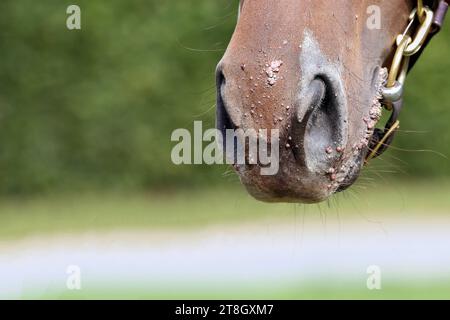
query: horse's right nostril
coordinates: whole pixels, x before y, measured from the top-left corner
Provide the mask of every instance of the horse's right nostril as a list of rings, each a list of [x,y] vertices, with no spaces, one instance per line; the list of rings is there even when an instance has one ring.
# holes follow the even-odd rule
[[[222,71],[220,67],[219,67],[216,73],[217,98],[216,115],[216,128],[222,132],[224,137],[227,129],[235,129],[235,125],[233,123],[227,110],[227,106],[226,101],[224,98],[224,88],[226,84],[226,80]]]

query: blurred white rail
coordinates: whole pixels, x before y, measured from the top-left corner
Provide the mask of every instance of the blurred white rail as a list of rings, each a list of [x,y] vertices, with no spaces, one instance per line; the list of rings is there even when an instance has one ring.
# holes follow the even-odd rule
[[[130,286],[148,288],[168,287],[186,289],[202,284],[218,288],[223,285],[255,283],[268,285],[315,279],[340,278],[365,283],[367,266],[378,265],[386,277],[423,278],[450,278],[450,220],[430,219],[408,223],[403,221],[391,222],[383,226],[372,223],[354,224],[344,224],[340,226],[310,225],[298,222],[288,225],[274,225],[269,222],[249,226],[229,227],[216,227],[205,230],[178,231],[132,231],[58,236],[0,243],[0,297],[17,297],[29,290],[44,292],[48,290],[66,290],[66,269],[69,264],[81,267],[82,287],[86,290],[103,285],[112,286]]]

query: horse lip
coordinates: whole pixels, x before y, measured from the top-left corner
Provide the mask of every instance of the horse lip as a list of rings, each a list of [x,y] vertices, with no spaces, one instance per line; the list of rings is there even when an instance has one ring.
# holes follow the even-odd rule
[[[361,152],[354,161],[353,165],[348,171],[343,179],[343,181],[339,183],[339,185],[337,188],[335,192],[340,192],[344,191],[354,184],[355,182],[358,178],[360,174],[361,170],[361,166],[363,162],[364,156],[362,152]]]

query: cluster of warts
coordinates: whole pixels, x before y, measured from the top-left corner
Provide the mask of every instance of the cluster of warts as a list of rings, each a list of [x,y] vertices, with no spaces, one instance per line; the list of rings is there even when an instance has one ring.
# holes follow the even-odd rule
[[[251,75],[247,76],[247,64],[240,64],[240,70],[246,74],[241,80],[244,81],[250,81],[250,87],[249,91],[245,96],[246,99],[250,99],[251,95],[254,95],[259,86],[266,86],[266,88],[270,88],[276,85],[277,81],[285,79],[279,74],[284,63],[281,59],[276,59],[270,60],[267,53],[261,48],[258,53],[264,55],[264,60],[269,61],[264,63],[259,60],[257,62],[260,68],[260,73],[256,76]],[[244,117],[247,118],[251,116],[257,124],[267,116],[267,114],[260,111],[259,108],[263,106],[267,100],[275,98],[269,94],[263,94],[260,99],[251,104],[249,111],[244,113]],[[275,126],[290,117],[291,106],[281,103],[280,105],[282,109],[278,114],[279,115],[273,114],[273,123]],[[287,45],[289,41],[284,40],[282,45]],[[242,86],[238,86],[238,89],[242,89]],[[286,98],[282,98],[283,102]]]
[[[281,60],[275,60],[270,63],[271,64],[266,64],[266,67],[265,72],[268,78],[267,79],[267,83],[271,86],[275,85],[277,81],[278,77],[278,74],[280,70],[280,68],[283,64],[283,61]]]

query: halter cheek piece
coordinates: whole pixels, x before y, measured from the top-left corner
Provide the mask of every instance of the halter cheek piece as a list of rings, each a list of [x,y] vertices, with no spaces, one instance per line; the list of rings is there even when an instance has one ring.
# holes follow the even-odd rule
[[[382,104],[387,110],[391,111],[391,115],[383,130],[376,127],[369,145],[369,152],[366,158],[366,163],[378,156],[388,149],[392,142],[396,131],[400,125],[398,118],[403,105],[403,92],[405,79],[408,73],[417,61],[425,48],[433,37],[440,31],[445,19],[450,0],[445,0],[429,1],[430,7],[424,5],[423,0],[417,0],[417,6],[411,13],[409,19],[410,21],[404,33],[397,36],[396,41],[396,49],[389,72],[387,81],[382,91]],[[411,29],[416,26],[416,31],[413,35]]]

